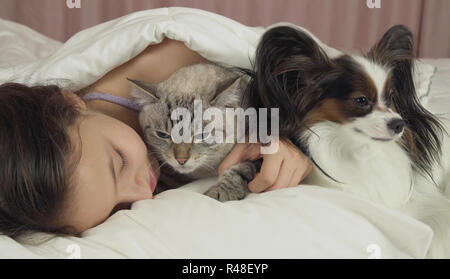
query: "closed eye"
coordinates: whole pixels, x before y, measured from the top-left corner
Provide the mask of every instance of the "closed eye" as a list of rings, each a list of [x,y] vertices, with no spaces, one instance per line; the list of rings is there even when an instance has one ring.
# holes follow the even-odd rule
[[[121,171],[127,166],[128,162],[125,156],[124,155],[120,150],[116,149],[116,151],[120,157],[121,159],[122,164],[121,167]]]
[[[162,139],[168,139],[170,138],[170,134],[167,133],[162,131],[155,131],[156,136]]]

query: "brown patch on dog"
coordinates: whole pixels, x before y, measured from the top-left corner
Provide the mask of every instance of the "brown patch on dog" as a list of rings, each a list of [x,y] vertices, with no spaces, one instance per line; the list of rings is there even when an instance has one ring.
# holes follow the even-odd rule
[[[375,85],[371,78],[367,74],[363,73],[363,79],[355,83],[355,90],[348,94],[345,99],[330,98],[323,101],[312,110],[305,118],[305,124],[307,128],[317,123],[325,121],[330,121],[338,123],[343,123],[348,122],[351,118],[363,116],[371,112],[377,101],[377,90]],[[371,104],[368,108],[363,109],[354,104],[354,99],[365,96]]]
[[[361,86],[361,92],[364,92],[366,97],[373,102],[376,103],[378,99],[378,93],[377,88],[372,78],[365,72],[363,74],[365,80],[363,84],[359,85]]]
[[[339,123],[344,123],[348,117],[343,109],[343,102],[337,99],[326,99],[308,114],[305,119],[305,123],[308,128],[315,124],[320,122],[327,121],[331,121]]]
[[[412,160],[415,161],[419,160],[421,156],[416,144],[415,144],[413,132],[407,127],[406,126],[402,137],[402,141],[401,143],[403,146],[408,152],[411,157]]]

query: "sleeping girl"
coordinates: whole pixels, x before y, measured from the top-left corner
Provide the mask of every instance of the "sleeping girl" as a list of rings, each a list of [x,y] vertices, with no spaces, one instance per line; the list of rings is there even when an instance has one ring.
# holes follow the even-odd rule
[[[143,133],[138,120],[138,112],[120,102],[109,99],[83,100],[83,95],[94,92],[102,92],[123,99],[131,99],[131,85],[126,78],[155,83],[159,83],[169,78],[174,72],[183,67],[208,61],[179,41],[166,39],[159,44],[150,46],[137,56],[109,72],[94,83],[79,92],[66,91],[56,85],[36,86],[31,87],[16,83],[7,83],[0,86],[0,203],[0,233],[13,237],[29,232],[37,231],[61,234],[80,235],[84,231],[102,223],[118,210],[129,209],[133,202],[153,198],[155,187],[160,175],[160,165],[142,139]],[[249,184],[249,191],[256,193],[297,185],[311,170],[310,160],[289,142],[281,141],[277,153],[260,155],[258,144],[236,144],[219,168],[219,175],[237,163],[263,158],[261,170]]]

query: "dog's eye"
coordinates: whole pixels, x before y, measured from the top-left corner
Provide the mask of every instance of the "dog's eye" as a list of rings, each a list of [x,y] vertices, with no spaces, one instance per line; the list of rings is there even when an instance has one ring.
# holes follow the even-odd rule
[[[169,139],[170,137],[171,136],[167,133],[160,131],[156,131],[156,134],[159,138],[164,139]]]
[[[354,101],[356,105],[361,107],[365,107],[369,105],[369,101],[367,97],[363,96],[355,98],[354,97]]]

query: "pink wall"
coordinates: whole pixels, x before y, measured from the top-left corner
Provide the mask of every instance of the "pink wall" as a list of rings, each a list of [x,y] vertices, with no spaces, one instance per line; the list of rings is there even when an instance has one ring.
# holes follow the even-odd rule
[[[252,26],[265,26],[282,21],[288,21],[306,27],[326,43],[343,50],[351,51],[366,50],[393,24],[405,24],[412,30],[416,37],[417,52],[420,57],[450,57],[450,0],[380,0],[381,8],[369,9],[366,4],[366,0],[81,0],[81,9],[69,9],[66,5],[66,0],[0,0],[0,17],[22,23],[48,36],[62,41],[66,40],[75,33],[83,29],[108,20],[139,10],[171,6],[179,6],[199,8],[227,16],[244,24]]]

